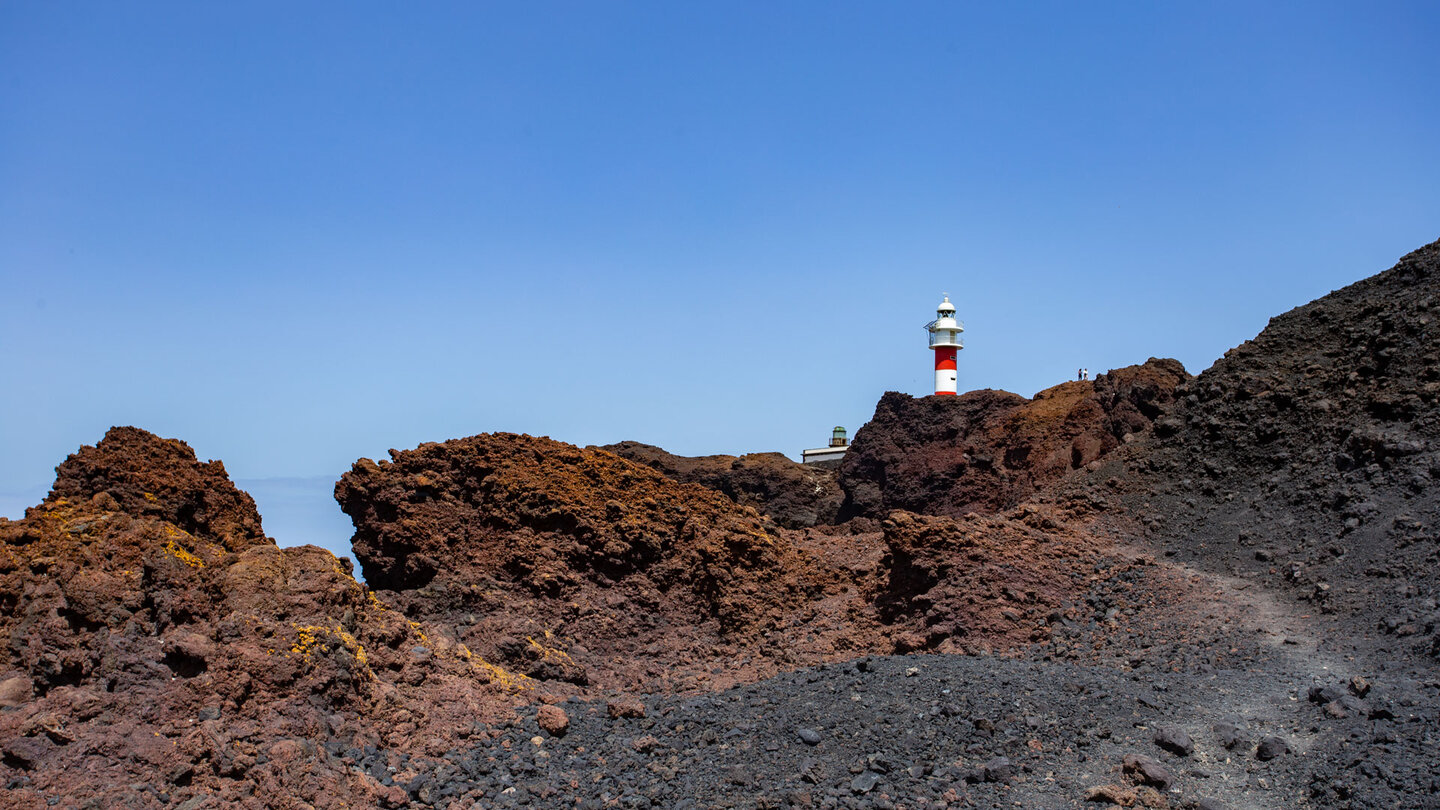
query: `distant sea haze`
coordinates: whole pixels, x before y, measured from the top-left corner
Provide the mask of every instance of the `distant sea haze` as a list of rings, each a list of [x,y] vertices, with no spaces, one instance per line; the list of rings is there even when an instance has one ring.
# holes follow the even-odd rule
[[[312,477],[279,477],[236,480],[235,485],[252,495],[260,512],[265,532],[281,546],[312,544],[325,548],[338,556],[353,557],[350,544],[353,528],[349,519],[340,509],[333,496],[336,476],[316,476]],[[26,509],[41,502],[49,492],[49,484],[44,484],[13,491],[0,492],[0,516],[14,520],[23,518]],[[358,580],[361,575],[357,564],[355,573]]]
[[[337,476],[323,476],[309,477],[280,477],[236,480],[236,486],[247,492],[255,499],[265,532],[281,546],[291,546],[309,544],[325,548],[338,556],[353,557],[350,543],[353,527],[348,517],[342,512],[333,495]],[[359,579],[358,564],[355,573]]]
[[[23,518],[26,509],[39,503],[49,492],[49,485],[37,485],[20,490],[0,492],[0,517],[16,520]]]

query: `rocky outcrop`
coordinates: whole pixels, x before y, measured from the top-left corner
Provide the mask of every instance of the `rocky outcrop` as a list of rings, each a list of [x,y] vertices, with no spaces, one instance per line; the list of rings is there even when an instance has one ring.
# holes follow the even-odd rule
[[[402,806],[408,799],[389,777],[436,740],[454,740],[478,719],[498,717],[519,700],[505,673],[456,644],[444,629],[427,628],[381,603],[350,575],[349,564],[314,546],[281,549],[262,535],[252,501],[228,480],[219,462],[199,463],[186,445],[132,428],[115,428],[95,447],[85,447],[60,466],[53,494],[19,521],[0,521],[0,751],[8,806],[47,806],[46,797],[63,797],[67,806],[173,806],[209,800],[236,807],[299,806]]]
[[[189,533],[213,539],[230,551],[239,551],[253,545],[272,543],[261,530],[261,520],[251,496],[232,485],[222,461],[199,462],[191,448],[183,441],[162,438],[135,427],[113,427],[97,445],[83,447],[56,468],[57,476],[48,499],[84,500],[103,493],[113,500],[118,512],[166,521]]]
[[[972,640],[978,648],[988,648],[1003,638],[1015,643],[1039,640],[1034,628],[1044,625],[1048,615],[1086,590],[1089,568],[1107,546],[1093,535],[1067,530],[1068,519],[1047,508],[1026,507],[1010,515],[954,519],[894,511],[882,524],[887,553],[880,569],[886,573],[875,598],[882,617],[905,627],[896,637],[899,651],[926,649],[963,651]]]
[[[721,492],[739,504],[752,506],[782,527],[796,529],[835,522],[843,498],[834,471],[797,463],[779,453],[753,453],[740,456],[718,455],[695,457],[677,456],[652,445],[627,441],[600,447],[606,451],[652,468],[675,481],[698,484]]]
[[[677,483],[650,468],[599,449],[584,449],[545,438],[508,434],[487,434],[401,451],[378,463],[363,458],[337,483],[336,498],[355,524],[354,548],[368,582],[414,615],[457,624],[464,644],[535,678],[572,684],[635,688],[658,675],[695,683],[731,669],[714,651],[747,649],[773,666],[800,648],[777,650],[761,641],[794,610],[827,591],[837,591],[844,576],[753,510],[701,485]]]
[[[956,397],[934,396],[915,398],[891,391],[882,396],[873,419],[859,430],[839,472],[839,482],[846,495],[839,519],[858,517],[881,518],[895,508],[926,514],[960,516],[970,512],[987,513],[1010,508],[1073,470],[1084,467],[1144,430],[1173,402],[1175,387],[1190,377],[1177,361],[1152,359],[1141,365],[1114,370],[1091,381],[1073,381],[1042,391],[1030,400],[1003,391],[979,390]]]
[[[421,588],[437,576],[513,580],[535,593],[561,595],[589,582],[610,585],[636,575],[650,579],[658,589],[684,591],[686,601],[717,617],[744,612],[745,593],[755,594],[755,584],[781,568],[788,548],[766,533],[759,515],[705,488],[675,483],[651,470],[598,450],[582,449],[548,439],[510,434],[488,434],[441,443],[428,443],[378,464],[362,458],[337,484],[335,496],[357,527],[353,545],[368,582],[379,589],[402,590]]]

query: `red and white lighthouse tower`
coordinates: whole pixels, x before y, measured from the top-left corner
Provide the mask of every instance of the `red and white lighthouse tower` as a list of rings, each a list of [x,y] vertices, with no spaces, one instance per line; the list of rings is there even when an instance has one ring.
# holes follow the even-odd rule
[[[956,358],[958,350],[963,349],[963,343],[959,336],[964,330],[963,324],[955,319],[955,309],[947,295],[937,309],[937,318],[924,326],[929,334],[929,346],[934,350],[935,360],[935,395],[957,395],[957,373]]]

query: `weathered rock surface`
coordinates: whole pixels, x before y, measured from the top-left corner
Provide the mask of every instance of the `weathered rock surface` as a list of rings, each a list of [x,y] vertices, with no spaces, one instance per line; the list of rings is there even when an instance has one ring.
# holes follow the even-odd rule
[[[1440,637],[1440,548],[1435,541],[1440,512],[1440,380],[1440,242],[1408,254],[1394,268],[1272,319],[1262,334],[1232,350],[1214,366],[1177,389],[1179,400],[1145,440],[1106,460],[1095,478],[1113,479],[1126,504],[1138,514],[1149,541],[1173,556],[1219,572],[1242,572],[1307,604],[1313,613],[1349,621],[1348,632],[1384,636],[1417,652],[1430,653]]]
[[[697,457],[677,456],[651,445],[630,441],[600,447],[625,459],[645,465],[676,481],[698,484],[720,491],[739,504],[752,506],[782,527],[796,529],[835,522],[843,498],[833,470],[797,463],[779,453],[755,453],[739,456],[717,455]]]
[[[254,500],[230,482],[222,461],[198,462],[192,449],[183,441],[162,438],[133,427],[114,427],[96,446],[84,446],[56,468],[57,476],[47,502],[59,499],[84,500],[104,493],[114,500],[113,511],[166,521],[187,532],[212,539],[231,551],[239,551],[252,545],[273,544],[263,533]]]
[[[131,428],[116,428],[96,446],[83,448],[60,466],[53,494],[19,521],[0,521],[0,682],[6,708],[0,711],[0,774],[8,807],[49,806],[43,797],[59,798],[70,807],[157,807],[204,801],[247,807],[382,804],[392,799],[385,765],[436,740],[454,739],[479,720],[499,717],[518,700],[486,676],[470,654],[380,603],[349,575],[349,564],[312,545],[281,550],[261,534],[252,501],[228,481],[219,462],[199,463],[185,445]],[[335,755],[346,748],[365,749],[379,771],[360,771]]]
[[[739,670],[770,674],[799,660],[826,661],[841,648],[884,646],[872,621],[830,626],[792,645],[777,647],[765,638],[794,623],[801,608],[826,599],[863,609],[858,592],[843,594],[850,576],[797,537],[766,522],[759,513],[701,485],[678,483],[645,466],[598,449],[582,449],[549,439],[509,434],[488,434],[393,453],[390,461],[360,460],[337,484],[337,498],[356,525],[354,547],[369,583],[410,614],[444,621],[474,651],[567,693],[573,687],[654,688],[662,681],[696,686],[736,677]]]
[[[879,519],[895,508],[933,515],[962,516],[969,512],[988,513],[1010,508],[1066,474],[1087,465],[1124,443],[1127,436],[1143,432],[1173,402],[1175,387],[1190,377],[1177,361],[1152,359],[1141,365],[1118,369],[1085,381],[1068,382],[1040,392],[1031,400],[1004,391],[980,390],[957,396],[914,397],[890,391],[881,398],[873,419],[858,431],[838,473],[845,496],[839,519],[861,516]]]

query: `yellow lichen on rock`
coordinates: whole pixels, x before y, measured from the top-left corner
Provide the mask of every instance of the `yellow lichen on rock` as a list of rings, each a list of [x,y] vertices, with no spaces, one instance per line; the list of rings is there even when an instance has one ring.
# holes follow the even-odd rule
[[[174,539],[168,539],[164,547],[164,551],[169,555],[180,561],[186,565],[193,568],[202,568],[206,565],[203,560],[177,543]]]
[[[567,665],[575,665],[569,654],[559,648],[542,643],[527,635],[526,640],[533,649],[537,651],[543,660],[556,662]],[[544,638],[547,642],[555,639],[554,634],[547,629],[544,633]]]
[[[318,648],[326,652],[332,645],[344,648],[349,652],[357,663],[366,669],[373,678],[373,672],[369,672],[367,655],[363,646],[354,636],[347,632],[338,624],[333,627],[318,625],[307,625],[291,624],[298,637],[289,652],[302,658],[306,663],[310,663],[314,652]]]

